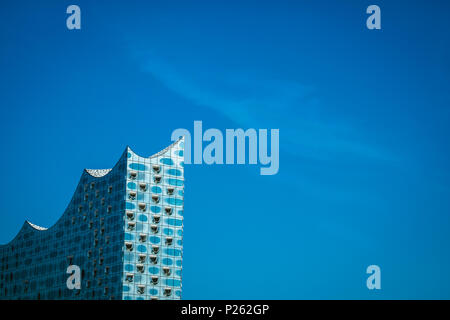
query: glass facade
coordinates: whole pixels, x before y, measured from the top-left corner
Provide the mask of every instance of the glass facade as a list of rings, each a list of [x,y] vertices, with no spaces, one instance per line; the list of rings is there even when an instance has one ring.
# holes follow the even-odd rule
[[[26,221],[17,235],[10,243],[0,246],[0,299],[121,299],[128,300],[181,299],[181,293],[184,185],[184,140],[180,139],[162,151],[148,158],[137,156],[128,146],[113,169],[84,170],[71,202],[60,219],[50,228],[43,228]],[[81,289],[69,289],[66,283],[71,274],[66,273],[70,265],[80,266]]]

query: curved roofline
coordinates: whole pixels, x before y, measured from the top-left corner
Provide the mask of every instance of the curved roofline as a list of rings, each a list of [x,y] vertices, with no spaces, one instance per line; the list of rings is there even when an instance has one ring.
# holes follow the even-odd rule
[[[128,149],[136,155],[141,158],[146,158],[151,159],[159,156],[166,152],[170,149],[172,148],[178,143],[185,138],[182,136],[177,139],[179,140],[177,140],[167,147],[160,151],[154,154],[149,157],[145,157],[138,154],[132,149],[130,148],[132,147],[127,146]]]
[[[13,239],[8,242],[4,244],[0,244],[0,247],[6,246],[14,242],[15,239],[22,233],[25,228],[31,228],[32,231],[43,232],[47,231],[51,229],[58,224],[58,223],[65,215],[69,206],[72,202],[76,190],[81,181],[84,174],[87,174],[95,178],[102,178],[106,176],[112,172],[114,168],[118,165],[124,154],[130,151],[137,155],[139,157],[144,158],[135,153],[128,145],[125,150],[121,155],[117,162],[111,169],[84,169],[70,201],[64,210],[62,214],[52,226],[48,228],[36,225],[27,220],[26,219],[22,226]],[[164,149],[149,157],[150,159],[158,156],[166,152],[173,147],[185,138],[182,135],[180,138]]]
[[[28,225],[35,229],[39,231],[44,231],[48,229],[49,228],[42,227],[34,224],[27,220],[24,222],[28,223]]]
[[[8,242],[4,244],[0,244],[0,247],[3,247],[9,245],[14,242],[19,235],[24,232],[25,229],[30,229],[30,227],[32,231],[39,231],[39,232],[48,230],[48,229],[34,224],[27,220],[26,219],[22,225],[22,226],[13,238],[13,239]]]
[[[107,176],[112,170],[112,168],[104,169],[86,169],[85,167],[84,171],[91,176],[95,178],[101,178]]]
[[[117,166],[124,155],[128,151],[125,149],[112,169],[84,169],[79,179],[71,198],[69,202],[63,211],[63,212],[53,225],[47,228],[40,226],[34,224],[27,220],[26,219],[22,226],[13,238],[13,239],[6,243],[0,244],[0,248],[1,247],[9,245],[15,241],[18,236],[22,233],[25,228],[31,228],[32,231],[37,232],[44,232],[48,231],[58,224],[61,219],[63,219],[75,195],[75,191],[76,191],[79,185],[84,174],[87,174],[95,178],[102,178],[108,175]],[[96,176],[91,174],[88,170],[110,170],[102,176]]]

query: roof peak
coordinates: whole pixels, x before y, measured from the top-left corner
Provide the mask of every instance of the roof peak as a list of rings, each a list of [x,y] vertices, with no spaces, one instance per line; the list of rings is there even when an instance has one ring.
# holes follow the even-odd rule
[[[90,175],[97,178],[102,177],[108,174],[112,169],[110,168],[108,169],[85,169],[86,172]]]
[[[175,147],[175,145],[184,140],[184,136],[182,136],[179,138],[171,144],[162,150],[148,157],[145,157],[141,156],[134,151],[132,150],[130,146],[127,146],[127,151],[130,152],[130,151],[136,155],[141,158],[147,158],[149,159],[157,157],[165,153],[170,149],[174,147]]]

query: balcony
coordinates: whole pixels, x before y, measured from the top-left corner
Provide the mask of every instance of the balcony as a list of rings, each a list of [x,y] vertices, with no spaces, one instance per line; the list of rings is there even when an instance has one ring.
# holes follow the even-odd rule
[[[137,177],[137,172],[135,171],[130,171],[129,176],[130,179],[135,180]]]
[[[164,296],[171,296],[172,292],[172,289],[170,288],[164,288]]]
[[[155,173],[159,173],[161,169],[159,165],[153,165],[152,168]]]
[[[129,282],[133,282],[134,278],[134,275],[131,273],[127,273],[125,279],[125,281]]]
[[[155,203],[159,203],[160,199],[161,198],[157,195],[152,195],[152,197],[151,197],[153,202]]]
[[[143,285],[138,285],[137,288],[137,292],[140,294],[144,294],[145,292],[145,286]]]
[[[157,225],[153,224],[151,224],[150,229],[154,234],[158,233],[159,229]]]
[[[153,264],[157,264],[158,262],[158,257],[155,255],[150,255],[150,262]]]
[[[164,275],[169,276],[171,275],[171,269],[168,267],[163,267],[163,271]]]
[[[129,199],[131,200],[135,200],[137,195],[137,192],[135,191],[130,191],[129,194]]]
[[[131,252],[132,250],[133,252],[133,243],[131,242],[125,242],[125,246],[126,250]]]

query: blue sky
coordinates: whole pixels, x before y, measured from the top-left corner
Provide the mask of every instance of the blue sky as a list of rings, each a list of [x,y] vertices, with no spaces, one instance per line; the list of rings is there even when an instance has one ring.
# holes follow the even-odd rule
[[[280,128],[280,170],[276,176],[260,176],[258,165],[225,166],[191,165],[186,168],[185,237],[184,242],[183,299],[309,299],[450,298],[450,179],[449,164],[450,40],[447,23],[448,1],[402,1],[146,1],[5,1],[0,3],[0,119],[1,159],[0,244],[13,238],[25,219],[42,226],[52,226],[65,209],[83,169],[112,167],[127,145],[142,156],[153,154],[169,144],[172,131],[177,128],[193,129],[193,120],[203,120],[203,128]],[[370,292],[365,286],[365,268],[373,263],[382,267],[382,290]],[[82,30],[70,31],[65,27],[66,7],[78,3],[82,13]],[[381,7],[382,30],[370,30],[365,27],[366,9],[371,3]]]

